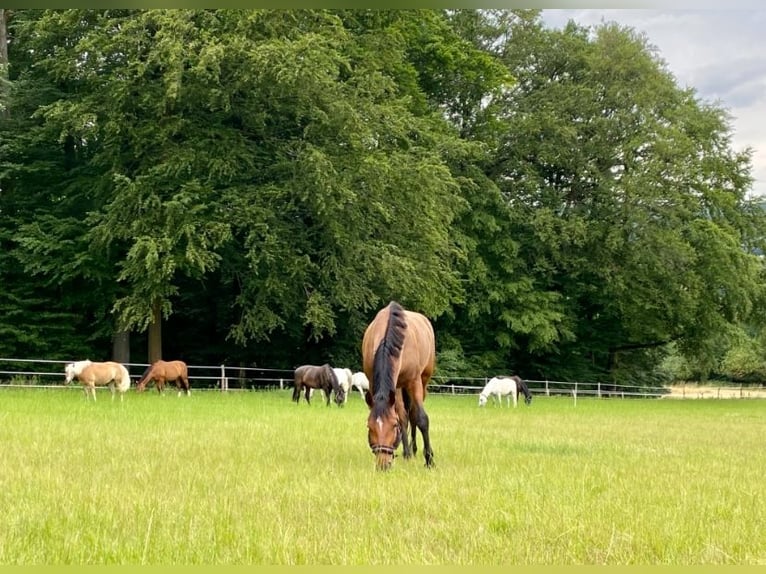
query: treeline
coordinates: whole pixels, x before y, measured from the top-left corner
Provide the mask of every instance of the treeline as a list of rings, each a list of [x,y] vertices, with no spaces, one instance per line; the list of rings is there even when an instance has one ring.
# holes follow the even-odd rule
[[[732,149],[728,112],[678,85],[655,49],[636,31],[613,24],[546,30],[537,10],[3,10],[0,103],[0,357],[146,360],[180,358],[192,363],[288,368],[317,361],[359,368],[361,334],[376,310],[392,299],[431,317],[436,327],[440,374],[466,376],[518,372],[528,378],[652,384],[670,378],[721,375],[757,380],[766,369],[764,358],[764,210],[751,197],[751,151]]]

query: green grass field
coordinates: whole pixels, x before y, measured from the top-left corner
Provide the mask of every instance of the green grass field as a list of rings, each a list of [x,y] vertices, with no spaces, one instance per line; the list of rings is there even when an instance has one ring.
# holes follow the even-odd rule
[[[311,406],[290,402],[291,390],[267,392],[196,392],[189,398],[130,391],[122,405],[100,390],[97,404],[86,403],[78,390],[0,389],[0,564],[766,564],[764,469],[766,465],[766,402],[755,400],[702,401],[577,399],[535,397],[531,407],[478,409],[475,396],[429,396],[427,402],[436,467],[425,470],[421,452],[415,460],[396,459],[390,473],[377,473],[366,440],[366,406],[357,392],[343,409],[325,406],[317,396]]]

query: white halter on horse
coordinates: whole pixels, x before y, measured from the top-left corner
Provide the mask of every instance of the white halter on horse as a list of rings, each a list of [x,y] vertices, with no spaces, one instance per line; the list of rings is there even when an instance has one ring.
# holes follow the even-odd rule
[[[517,407],[518,392],[517,381],[512,377],[494,377],[484,387],[479,396],[479,407],[485,406],[490,396],[496,399],[496,404],[502,405],[502,397],[505,396],[507,400],[507,406],[510,407],[510,403],[512,398],[514,408]]]

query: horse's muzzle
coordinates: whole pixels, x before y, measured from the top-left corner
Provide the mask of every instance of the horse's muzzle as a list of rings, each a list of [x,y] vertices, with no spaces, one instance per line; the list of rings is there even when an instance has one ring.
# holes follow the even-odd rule
[[[376,458],[376,470],[388,470],[392,465],[393,460],[396,456],[395,451],[395,447],[393,447],[382,445],[372,445],[371,449]]]

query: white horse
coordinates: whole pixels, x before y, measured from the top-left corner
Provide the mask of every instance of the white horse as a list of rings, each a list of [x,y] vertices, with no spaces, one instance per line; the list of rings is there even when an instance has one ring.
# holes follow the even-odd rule
[[[96,402],[95,385],[108,385],[112,394],[112,400],[114,400],[116,390],[120,392],[121,403],[124,399],[124,393],[130,388],[130,377],[128,371],[124,365],[114,362],[95,363],[87,360],[70,363],[65,366],[65,383],[69,384],[75,377],[83,384],[86,400],[90,394]]]
[[[514,408],[517,406],[519,387],[521,387],[525,394],[527,404],[531,403],[531,395],[522,380],[516,376],[501,376],[490,379],[479,395],[479,407],[485,406],[490,396],[496,399],[494,403],[502,406],[502,397],[506,396],[507,402],[509,408],[512,399]]]
[[[346,403],[348,398],[348,394],[351,387],[352,377],[352,373],[350,369],[346,368],[333,368],[333,372],[334,372],[340,386],[343,390],[343,403]]]
[[[369,390],[369,381],[367,377],[364,372],[360,371],[352,375],[351,385],[359,390],[359,391],[363,399],[366,391]]]

